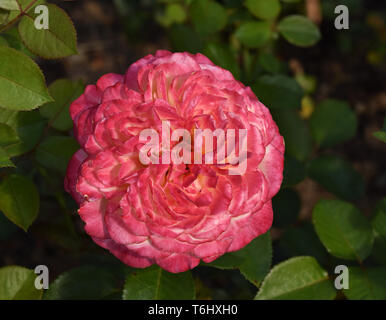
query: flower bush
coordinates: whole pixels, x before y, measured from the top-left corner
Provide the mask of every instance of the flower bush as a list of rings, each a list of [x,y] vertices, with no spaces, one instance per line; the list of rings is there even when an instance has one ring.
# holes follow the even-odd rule
[[[133,0],[61,2],[57,5],[45,0],[0,0],[0,252],[0,299],[386,299],[386,218],[384,166],[385,123],[384,116],[385,27],[380,12],[382,4],[353,0],[336,1],[280,0]],[[334,23],[338,4],[349,8],[349,29],[337,30]],[[216,130],[215,145],[204,143],[204,148],[195,149],[205,129]],[[35,287],[38,272],[50,271],[46,285]],[[222,153],[230,143],[222,137],[233,131],[235,146]],[[157,139],[143,134],[156,133]]]

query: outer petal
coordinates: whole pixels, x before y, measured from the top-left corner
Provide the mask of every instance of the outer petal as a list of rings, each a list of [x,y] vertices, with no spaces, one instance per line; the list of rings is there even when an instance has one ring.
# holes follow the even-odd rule
[[[76,187],[77,182],[80,168],[83,163],[87,158],[87,153],[82,149],[80,149],[73,155],[69,162],[67,169],[67,171],[64,182],[64,187],[67,192],[71,194],[74,199],[80,204],[84,201],[84,197],[80,194],[77,192]]]
[[[118,82],[122,82],[124,79],[122,75],[117,74],[113,73],[111,73],[104,75],[98,79],[97,83],[97,87],[102,91],[103,91],[110,87],[115,85]]]
[[[273,141],[266,148],[266,153],[264,158],[258,167],[263,171],[270,186],[269,197],[272,198],[279,190],[283,179],[284,157],[284,148],[283,139],[280,135],[276,135]]]
[[[114,241],[109,239],[105,240],[97,238],[93,238],[93,241],[102,247],[108,250],[120,260],[126,264],[136,268],[145,268],[155,263],[153,260],[139,255],[135,253],[128,249],[123,245],[115,243]]]
[[[92,201],[85,201],[82,205],[78,211],[79,215],[86,224],[85,226],[85,230],[90,236],[99,238],[104,239],[108,239],[109,235],[106,229],[104,221],[105,209],[106,204],[104,200],[99,199]]]
[[[188,270],[192,269],[198,265],[200,261],[200,259],[196,257],[189,255],[185,254],[173,253],[167,257],[162,259],[157,260],[157,264],[164,269],[170,272],[175,273],[184,272]]]

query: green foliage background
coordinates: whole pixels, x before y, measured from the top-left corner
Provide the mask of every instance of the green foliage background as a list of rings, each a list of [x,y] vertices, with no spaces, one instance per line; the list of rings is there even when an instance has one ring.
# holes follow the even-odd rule
[[[165,39],[165,47],[174,51],[202,52],[215,63],[231,71],[235,78],[250,86],[262,102],[268,106],[285,139],[286,147],[283,187],[273,200],[275,220],[272,231],[256,239],[243,249],[226,255],[209,264],[202,264],[191,272],[171,274],[155,266],[141,270],[127,267],[93,244],[79,225],[75,203],[63,190],[63,180],[67,163],[78,146],[71,133],[72,123],[68,112],[69,104],[82,93],[84,83],[64,78],[55,80],[48,87],[39,65],[45,59],[62,59],[78,53],[76,29],[69,15],[52,1],[14,0],[0,0],[0,243],[7,244],[17,241],[29,242],[46,250],[42,257],[50,256],[50,251],[63,251],[70,267],[62,270],[58,261],[43,258],[40,264],[48,264],[54,275],[48,290],[35,290],[34,263],[18,257],[19,267],[4,260],[0,272],[0,299],[214,299],[218,298],[273,299],[386,299],[386,198],[377,195],[377,202],[364,214],[358,205],[369,196],[364,177],[353,165],[349,156],[339,151],[340,146],[353,140],[358,134],[359,123],[357,114],[349,102],[333,96],[318,100],[318,76],[291,64],[284,53],[292,48],[301,62],[303,52],[319,45],[325,35],[306,15],[304,0],[177,0],[141,1],[119,0],[112,1],[129,43],[138,46],[154,42],[157,35]],[[337,53],[354,52],[356,37],[371,28],[363,21],[354,21],[350,32],[333,30],[335,0],[327,0],[322,2],[321,13],[335,36]],[[303,198],[298,186],[307,179],[316,182],[324,193],[306,217],[300,216]],[[368,59],[376,68],[384,68],[385,38],[373,31],[374,41],[370,44]],[[45,3],[49,7],[50,30],[37,30],[33,24],[36,6]],[[334,285],[336,265],[348,265],[350,281],[348,289],[337,290]],[[354,16],[366,8],[361,0],[345,0],[338,3],[347,5]],[[373,132],[374,140],[386,141],[386,121],[382,128]],[[155,35],[148,36],[146,30],[156,30]]]

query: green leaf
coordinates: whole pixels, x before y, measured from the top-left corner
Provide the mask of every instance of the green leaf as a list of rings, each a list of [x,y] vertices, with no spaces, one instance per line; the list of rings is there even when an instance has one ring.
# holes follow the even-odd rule
[[[301,100],[303,95],[303,91],[297,82],[293,79],[287,76],[283,75],[264,75],[258,79],[256,83],[252,87],[252,88],[259,99],[269,108],[281,109],[300,108],[301,104]]]
[[[205,265],[215,267],[221,269],[239,269],[246,279],[258,286],[268,272],[272,261],[272,247],[270,233],[268,232],[251,241],[249,244],[242,249],[234,252],[227,253],[209,264],[202,264]]]
[[[170,273],[157,266],[153,266],[145,269],[138,269],[128,276],[125,283],[123,293],[123,300],[187,300],[194,299],[195,293],[193,279],[190,272],[177,273],[177,274]]]
[[[33,12],[35,7],[46,2],[45,0],[40,0],[36,1],[31,7],[30,5],[32,2],[32,0],[17,0],[21,7],[24,12],[31,13]],[[9,20],[11,20],[15,18],[21,13],[20,10],[19,5],[16,9],[11,11],[10,13]],[[28,6],[28,11],[27,9]]]
[[[322,156],[311,161],[308,167],[308,176],[316,181],[328,191],[346,200],[354,200],[360,198],[364,195],[365,185],[363,178],[352,166],[349,162],[334,156]]]
[[[0,209],[8,219],[9,219],[25,231],[27,230],[36,218],[39,210],[39,204],[40,200],[38,191],[33,182],[23,176],[14,174],[4,178],[0,184]]]
[[[235,251],[237,252],[233,252],[227,253],[212,262],[205,264],[207,263],[202,263],[203,266],[208,266],[217,268],[223,270],[234,269],[238,269],[240,265],[242,265],[245,260],[245,256],[241,254],[239,254],[239,251]]]
[[[276,73],[280,72],[281,68],[281,62],[272,54],[265,53],[261,53],[258,57],[258,61],[262,68],[266,71],[272,73]]]
[[[26,112],[19,112],[11,111],[0,109],[0,113],[1,113],[3,117],[0,116],[0,119],[14,129],[19,137],[20,142],[3,147],[10,156],[16,156],[22,154],[31,150],[36,144],[39,140],[42,135],[45,124],[45,122],[40,115],[39,111],[37,110]]]
[[[281,6],[279,0],[246,0],[245,3],[246,6],[251,13],[258,18],[266,20],[270,20],[275,18],[279,15],[281,8]]]
[[[23,43],[17,30],[17,28],[13,28],[6,30],[2,35],[7,42],[9,47],[10,47],[17,50],[31,58],[33,59],[37,58],[35,57],[37,56],[30,52],[27,48]],[[10,12],[14,12],[16,11],[12,11]]]
[[[303,161],[307,159],[310,156],[312,148],[312,140],[309,128],[304,120],[300,118],[299,113],[295,110],[272,110],[272,115],[276,122],[279,128],[280,133],[284,138],[285,142],[286,152],[298,160]]]
[[[338,200],[320,200],[314,208],[312,215],[312,220],[316,231],[320,239],[329,252],[336,257],[344,259],[362,261],[371,253],[374,239],[372,229],[370,224],[359,210],[350,203]]]
[[[1,0],[0,3],[0,8],[7,10],[18,10],[19,8],[18,4],[16,0]]]
[[[56,170],[64,174],[66,170],[68,162],[74,153],[79,149],[79,145],[74,139],[70,137],[60,136],[51,136],[38,145],[36,152],[36,159],[38,163],[50,169]]]
[[[13,122],[16,117],[16,116],[18,113],[18,111],[9,110],[0,108],[0,123],[2,123],[7,124],[11,126],[12,120]]]
[[[349,267],[349,289],[345,289],[344,292],[348,299],[353,300],[386,300],[386,268],[384,267],[369,268],[364,270],[358,267]]]
[[[33,270],[18,266],[7,266],[0,269],[0,300],[40,300],[42,295],[42,290],[35,289],[35,280],[36,276]]]
[[[317,144],[323,147],[330,147],[349,140],[355,136],[357,125],[357,121],[355,113],[350,108],[346,102],[331,99],[323,102],[316,108],[310,120],[311,131]]]
[[[159,15],[156,15],[156,19],[162,26],[167,27],[168,27],[174,23],[183,23],[186,19],[186,14],[185,10],[181,4],[176,3],[172,3],[167,5],[164,13]]]
[[[264,278],[268,272],[272,262],[272,247],[270,233],[268,232],[253,240],[249,245],[238,251],[238,255],[244,256],[244,261],[239,267],[240,272],[244,275],[244,277],[255,285],[259,286]]]
[[[273,212],[275,213],[274,218],[274,225],[278,227],[283,227],[293,223],[297,220],[300,211],[301,201],[299,196],[295,190],[286,188],[280,190],[274,197],[272,200]]]
[[[285,39],[292,44],[303,47],[311,46],[317,43],[320,39],[321,35],[319,30],[317,26],[311,21],[307,18],[303,16],[299,15],[292,15],[284,18],[278,25],[278,29]]]
[[[279,241],[279,245],[278,250],[283,256],[288,258],[296,256],[311,256],[317,259],[318,262],[324,265],[328,264],[329,257],[328,253],[320,241],[318,237],[312,224],[307,221],[300,224],[296,226],[292,226],[286,229]]]
[[[44,295],[44,300],[88,300],[105,299],[107,298],[118,290],[118,283],[114,273],[105,268],[97,266],[85,265],[86,266],[77,267],[65,272],[60,275],[51,283],[49,288]]]
[[[4,10],[0,8],[0,25],[2,25],[8,20],[9,12],[10,11]],[[0,45],[4,45],[7,46],[8,44],[6,40],[4,38],[0,37]]]
[[[284,160],[283,185],[284,186],[292,186],[297,184],[306,178],[306,171],[305,167],[302,162],[295,158],[290,155],[286,155]]]
[[[248,21],[243,23],[235,30],[235,37],[244,45],[251,48],[257,48],[262,46],[267,43],[271,36],[271,31],[270,26],[268,22],[260,21]]]
[[[224,28],[227,22],[227,15],[226,11],[224,7],[218,3],[212,0],[194,0],[191,5],[189,9],[190,14],[193,24],[198,32],[203,35],[212,34],[221,30]]]
[[[377,235],[385,238],[386,240],[386,198],[383,198],[377,205],[376,209],[375,210],[375,215],[373,219],[372,220],[372,225]]]
[[[50,120],[50,124],[54,129],[66,131],[72,128],[72,120],[69,113],[69,107],[72,101],[73,101],[81,95],[83,91],[83,85],[81,81],[73,82],[67,79],[58,79],[49,86],[49,94],[53,97],[54,101],[46,104],[39,109],[42,116]]]
[[[214,62],[214,63],[231,72],[235,78],[239,78],[240,74],[240,69],[237,61],[236,56],[232,51],[229,46],[221,43],[210,42],[204,49],[204,54]]]
[[[71,20],[64,10],[52,4],[47,5],[49,12],[49,29],[38,29],[33,25],[37,14],[31,15],[25,15],[20,22],[18,28],[20,36],[27,47],[34,53],[44,58],[51,59],[63,58],[77,53],[76,40],[76,31]]]
[[[11,161],[9,156],[5,150],[1,147],[0,148],[0,168],[7,167],[15,167],[14,163]]]
[[[18,143],[20,141],[14,129],[8,125],[3,123],[0,123],[0,147],[4,147],[8,146],[12,144]]]
[[[337,293],[329,279],[326,271],[322,269],[315,259],[311,257],[295,257],[279,264],[273,268],[264,280],[256,298],[256,299],[261,300],[330,300],[334,298]]]
[[[43,75],[39,68],[30,58],[14,49],[0,45],[0,55],[1,59],[0,70],[0,106],[7,109],[14,110],[30,110],[52,100],[48,93]]]
[[[6,10],[0,8],[0,25],[2,25],[6,23],[8,19],[9,15],[10,12]],[[2,37],[0,37],[0,45],[4,45],[7,46],[8,44],[6,40]]]

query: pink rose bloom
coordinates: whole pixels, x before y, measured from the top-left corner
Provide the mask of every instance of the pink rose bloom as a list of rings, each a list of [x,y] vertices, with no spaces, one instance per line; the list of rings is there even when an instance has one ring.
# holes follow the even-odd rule
[[[168,271],[176,273],[194,268],[201,260],[208,263],[228,252],[239,250],[271,227],[273,216],[271,199],[278,191],[282,181],[284,146],[283,139],[267,108],[257,99],[250,88],[235,80],[231,73],[215,65],[202,54],[176,53],[158,50],[155,56],[149,55],[131,65],[125,75],[107,74],[101,77],[96,84],[87,86],[84,93],[69,108],[74,124],[75,135],[81,146],[68,165],[65,187],[79,204],[79,215],[85,223],[85,230],[97,244],[107,249],[114,255],[129,266],[141,268],[156,264]],[[140,139],[141,130],[151,128],[162,134],[162,124],[166,120],[170,125],[170,131],[181,127],[193,133],[193,129],[247,129],[246,158],[246,169],[237,174],[229,174],[229,169],[238,167],[228,161],[197,164],[163,164],[143,164],[139,158],[140,149],[147,143]],[[241,146],[236,133],[236,149],[240,154]],[[212,148],[213,158],[217,159],[218,148]],[[202,156],[211,150],[205,146]]]

